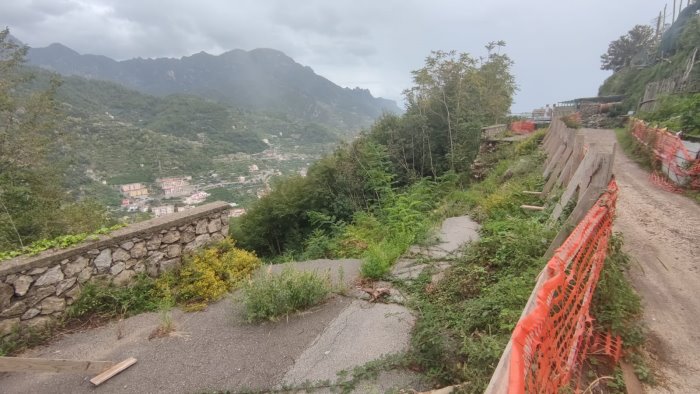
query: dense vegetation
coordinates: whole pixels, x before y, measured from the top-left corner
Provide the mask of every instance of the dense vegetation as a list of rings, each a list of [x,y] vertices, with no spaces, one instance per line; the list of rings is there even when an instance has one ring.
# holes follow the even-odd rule
[[[65,135],[60,132],[62,125],[55,98],[60,82],[52,79],[44,89],[29,92],[24,88],[31,82],[32,76],[21,67],[27,50],[8,40],[9,30],[0,31],[0,250],[4,251],[22,248],[42,238],[50,238],[69,233],[88,233],[100,228],[108,221],[104,208],[90,200],[82,200],[77,202],[66,193],[64,172],[66,168],[65,163],[52,161],[52,152],[58,152],[64,141]]]
[[[690,5],[683,10],[674,24],[658,39],[648,37],[651,30],[637,27],[628,34],[611,43],[611,48],[624,47],[624,51],[612,53],[608,52],[602,59],[602,68],[611,69],[615,71],[599,89],[599,95],[623,95],[627,96],[620,111],[635,110],[643,97],[646,85],[651,82],[683,75],[687,70],[688,63],[695,50],[700,44],[700,17],[696,13],[700,8],[700,3],[696,2]],[[696,91],[700,83],[700,69],[696,65],[688,77],[688,87],[686,91]],[[635,44],[622,45],[621,41],[630,41],[634,39]]]
[[[386,115],[350,144],[344,145],[309,168],[308,177],[291,177],[274,185],[272,193],[258,202],[233,227],[233,235],[244,247],[254,249],[262,256],[303,255],[307,257],[352,255],[363,254],[379,268],[373,276],[380,275],[386,262],[399,254],[422,233],[421,221],[437,201],[434,193],[450,174],[459,173],[462,180],[468,179],[471,164],[479,149],[480,127],[503,119],[509,110],[516,87],[510,71],[511,60],[499,51],[504,44],[500,42],[487,45],[488,57],[480,60],[469,55],[452,52],[435,52],[427,58],[425,66],[413,72],[414,86],[405,92],[408,110],[402,116]]]

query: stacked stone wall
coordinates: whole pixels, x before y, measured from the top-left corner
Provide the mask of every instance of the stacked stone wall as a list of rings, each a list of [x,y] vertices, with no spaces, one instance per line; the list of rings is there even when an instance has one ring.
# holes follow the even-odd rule
[[[8,335],[16,325],[31,327],[40,327],[63,314],[66,308],[75,301],[86,283],[97,280],[108,280],[119,286],[128,285],[140,272],[154,277],[180,266],[183,255],[210,243],[222,240],[228,233],[228,203],[216,202],[193,209],[131,225],[96,240],[65,249],[45,251],[35,256],[25,256],[0,262],[0,336]]]

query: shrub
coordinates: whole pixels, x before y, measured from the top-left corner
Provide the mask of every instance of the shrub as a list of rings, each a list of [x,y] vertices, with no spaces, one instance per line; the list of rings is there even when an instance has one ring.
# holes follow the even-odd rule
[[[164,296],[172,292],[176,301],[204,306],[209,302],[219,299],[230,290],[241,284],[243,280],[249,277],[260,264],[260,260],[252,253],[236,248],[233,240],[227,239],[215,245],[185,258],[184,263],[179,271],[162,276],[157,282],[158,291]]]
[[[361,273],[363,277],[376,280],[385,276],[390,270],[393,264],[411,244],[414,238],[411,233],[398,233],[378,243],[370,245],[364,254],[364,260],[361,266]]]
[[[154,291],[155,281],[144,275],[139,275],[133,284],[127,287],[118,287],[112,284],[101,282],[86,283],[83,287],[80,296],[67,310],[67,317],[72,318],[81,318],[91,316],[98,316],[102,318],[109,318],[117,316],[128,316],[144,312],[157,310],[161,299]]]
[[[330,275],[323,277],[314,272],[300,272],[286,267],[280,274],[274,274],[268,271],[266,274],[255,277],[244,286],[244,302],[248,321],[275,320],[281,316],[305,309],[321,302],[329,295],[332,287]]]

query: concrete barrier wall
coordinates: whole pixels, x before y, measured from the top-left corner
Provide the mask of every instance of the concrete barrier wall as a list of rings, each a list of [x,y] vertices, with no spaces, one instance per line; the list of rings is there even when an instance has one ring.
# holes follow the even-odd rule
[[[41,327],[52,319],[61,316],[68,305],[72,304],[79,295],[84,284],[99,279],[111,281],[118,286],[128,285],[139,272],[155,277],[180,265],[183,254],[201,247],[208,243],[223,240],[228,233],[228,203],[216,202],[193,209],[134,224],[115,231],[96,240],[65,249],[45,251],[35,256],[24,256],[0,262],[0,337],[9,334],[15,326]]]

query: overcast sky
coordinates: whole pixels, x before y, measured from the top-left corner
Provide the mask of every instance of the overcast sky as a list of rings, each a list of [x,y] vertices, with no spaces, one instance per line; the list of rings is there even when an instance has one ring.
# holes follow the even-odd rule
[[[513,112],[523,112],[544,104],[578,97],[596,95],[598,87],[610,72],[601,72],[599,57],[610,43],[638,23],[649,24],[669,0],[454,0],[413,1],[409,0],[32,0],[1,0],[0,5],[0,25],[8,26],[15,37],[36,48],[58,41],[82,53],[102,54],[119,60],[135,57],[180,57],[203,51],[216,54],[232,49],[274,48],[283,51],[300,63],[311,67],[319,74],[342,86],[368,88],[375,95],[401,101],[401,91],[411,85],[410,71],[419,68],[431,50],[457,50],[479,56],[485,53],[484,45],[489,41],[506,40],[506,51],[515,62],[514,71],[519,88]]]

